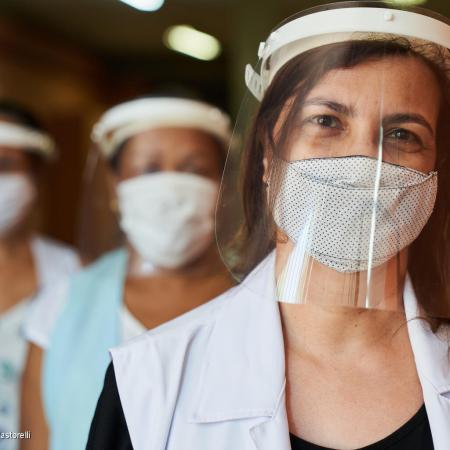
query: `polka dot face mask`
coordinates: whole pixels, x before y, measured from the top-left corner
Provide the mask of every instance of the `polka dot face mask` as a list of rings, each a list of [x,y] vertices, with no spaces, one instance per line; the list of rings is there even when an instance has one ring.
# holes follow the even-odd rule
[[[309,159],[284,163],[284,172],[275,201],[273,214],[276,223],[295,245],[288,264],[294,267],[293,258],[303,258],[307,254],[322,264],[337,271],[350,273],[367,270],[380,265],[392,258],[416,239],[432,214],[437,192],[437,172],[426,174],[411,169],[362,156],[349,157]]]

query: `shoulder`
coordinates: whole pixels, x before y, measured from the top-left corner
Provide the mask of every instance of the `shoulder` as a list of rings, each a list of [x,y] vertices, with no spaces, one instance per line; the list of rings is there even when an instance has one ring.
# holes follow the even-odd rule
[[[158,386],[165,382],[167,386],[176,387],[185,373],[197,373],[203,365],[207,354],[215,347],[214,338],[218,323],[230,333],[237,327],[242,328],[237,322],[242,323],[242,319],[248,316],[246,305],[249,299],[244,293],[241,286],[236,286],[210,301],[183,315],[122,344],[110,350],[118,384],[127,390],[135,384],[147,384],[148,380],[139,380],[147,374],[154,374],[151,378],[151,385]]]
[[[46,349],[49,345],[51,333],[57,320],[68,301],[68,296],[70,276],[58,278],[58,281],[42,289],[32,301],[28,316],[23,326],[23,332],[26,339],[44,349]]]
[[[203,363],[208,359],[206,355],[209,348],[215,324],[224,314],[230,303],[236,300],[236,287],[220,296],[187,313],[111,350],[112,361],[120,400],[133,443],[133,448],[143,448],[144,443],[153,449],[150,441],[158,439],[158,434],[143,432],[142,415],[153,417],[155,421],[171,421],[177,404],[188,405],[194,400],[192,396],[196,390],[196,383],[201,375]],[[190,399],[181,400],[186,394]]]
[[[183,352],[191,352],[192,348],[206,347],[210,332],[219,322],[221,330],[226,330],[245,333],[252,318],[259,314],[262,304],[267,304],[265,300],[269,299],[269,303],[273,303],[272,293],[273,289],[271,278],[266,271],[274,260],[268,259],[263,262],[246,280],[212,300],[188,312],[121,345],[110,350],[114,361],[135,356],[137,360],[141,359],[152,350],[160,355],[172,355],[175,348]]]
[[[119,248],[108,252],[104,254],[97,259],[86,266],[80,271],[79,271],[77,275],[82,278],[93,275],[94,276],[110,275],[114,275],[117,270],[119,274],[122,274],[126,266],[127,260],[127,254],[126,250],[122,248]]]
[[[61,274],[70,273],[76,271],[80,266],[80,260],[76,251],[68,245],[44,236],[39,235],[34,237],[33,242],[34,250],[38,259],[43,264],[52,266],[55,270]]]
[[[69,258],[79,260],[78,255],[74,248],[69,245],[54,239],[47,237],[48,236],[37,235],[34,239],[36,245],[40,247],[44,251],[50,254]]]
[[[225,392],[230,380],[237,380],[250,368],[256,369],[256,379],[260,371],[267,373],[267,360],[272,367],[273,361],[280,358],[279,344],[282,340],[278,306],[273,297],[273,279],[270,266],[265,265],[251,274],[245,281],[205,304],[181,316],[111,350],[117,387],[134,448],[153,448],[151,443],[159,442],[160,435],[145,431],[142,415],[171,423],[175,416],[182,417],[183,424],[194,418],[199,404],[213,392]],[[249,368],[249,355],[253,359]]]
[[[126,260],[125,252],[119,250],[108,253],[93,263],[77,271],[61,275],[53,279],[51,283],[46,283],[33,300],[29,314],[23,326],[23,333],[26,339],[44,349],[49,349],[51,338],[57,324],[64,318],[64,324],[67,325],[67,319],[72,320],[79,314],[89,314],[95,303],[91,301],[95,293],[93,289],[105,278],[105,274],[110,273],[113,268]],[[40,240],[40,245],[48,246],[50,253],[56,249],[56,253],[52,253],[54,258],[60,249]],[[64,314],[67,310],[71,314]]]
[[[158,347],[160,351],[166,349],[171,353],[174,349],[174,345],[178,347],[201,336],[206,330],[212,326],[217,318],[221,313],[225,304],[235,298],[238,292],[239,287],[234,287],[219,296],[196,308],[174,319],[144,333],[137,337],[126,342],[125,343],[110,350],[114,360],[124,358],[128,358],[132,355],[139,357],[142,353],[146,353],[150,347]]]

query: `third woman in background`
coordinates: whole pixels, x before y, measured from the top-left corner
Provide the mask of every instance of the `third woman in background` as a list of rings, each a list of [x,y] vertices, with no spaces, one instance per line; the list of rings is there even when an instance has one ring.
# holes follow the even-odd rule
[[[27,350],[26,340],[22,337],[21,329],[28,314],[33,297],[46,286],[53,284],[58,278],[75,271],[79,266],[78,256],[72,249],[36,233],[34,223],[34,212],[37,207],[40,191],[45,181],[45,170],[55,153],[53,141],[30,112],[15,103],[8,101],[0,101],[0,433],[18,432],[19,401],[19,386]],[[0,438],[0,450],[12,450],[17,448],[19,442],[14,439],[4,439]]]

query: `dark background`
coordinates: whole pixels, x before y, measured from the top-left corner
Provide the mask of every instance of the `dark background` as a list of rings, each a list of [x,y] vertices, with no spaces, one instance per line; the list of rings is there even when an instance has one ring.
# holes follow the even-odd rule
[[[92,125],[102,112],[112,104],[157,90],[178,89],[195,91],[206,100],[216,103],[234,116],[244,92],[243,76],[245,64],[255,62],[258,45],[278,22],[290,15],[309,7],[329,2],[289,0],[167,0],[161,9],[155,12],[140,12],[116,0],[0,0],[0,98],[13,98],[33,110],[55,136],[60,150],[60,158],[49,172],[43,204],[40,227],[46,232],[67,242],[76,243],[79,238],[79,218],[82,207],[81,196],[84,164],[90,147],[89,136]],[[213,61],[201,61],[170,51],[163,45],[162,36],[167,27],[178,24],[188,24],[219,39],[224,49],[219,58]],[[450,15],[450,0],[429,0],[424,6],[446,15]]]

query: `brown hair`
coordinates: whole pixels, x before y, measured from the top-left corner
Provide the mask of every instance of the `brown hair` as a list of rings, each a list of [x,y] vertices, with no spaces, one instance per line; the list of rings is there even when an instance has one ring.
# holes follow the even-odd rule
[[[449,82],[445,64],[447,55],[443,55],[438,47],[429,44],[416,47],[404,39],[380,40],[373,39],[332,44],[308,51],[292,59],[280,69],[265,94],[254,121],[246,144],[242,169],[242,202],[244,222],[234,243],[239,245],[237,251],[239,255],[236,271],[245,277],[276,245],[276,229],[271,214],[273,199],[267,200],[263,177],[264,173],[263,160],[266,155],[270,159],[271,191],[273,197],[272,176],[280,170],[277,155],[287,142],[289,130],[308,93],[326,73],[335,69],[352,68],[364,62],[374,61],[387,57],[415,57],[424,62],[432,71],[442,91],[442,99],[437,132],[437,168],[439,172],[439,188],[434,212],[420,235],[410,247],[408,268],[419,303],[425,312],[431,311],[430,322],[435,330],[443,323],[450,323],[448,320],[431,320],[431,316],[443,316],[450,310],[450,290],[448,286],[450,269],[450,153],[450,109]],[[279,132],[275,136],[275,128],[283,109],[289,101],[290,108]]]

